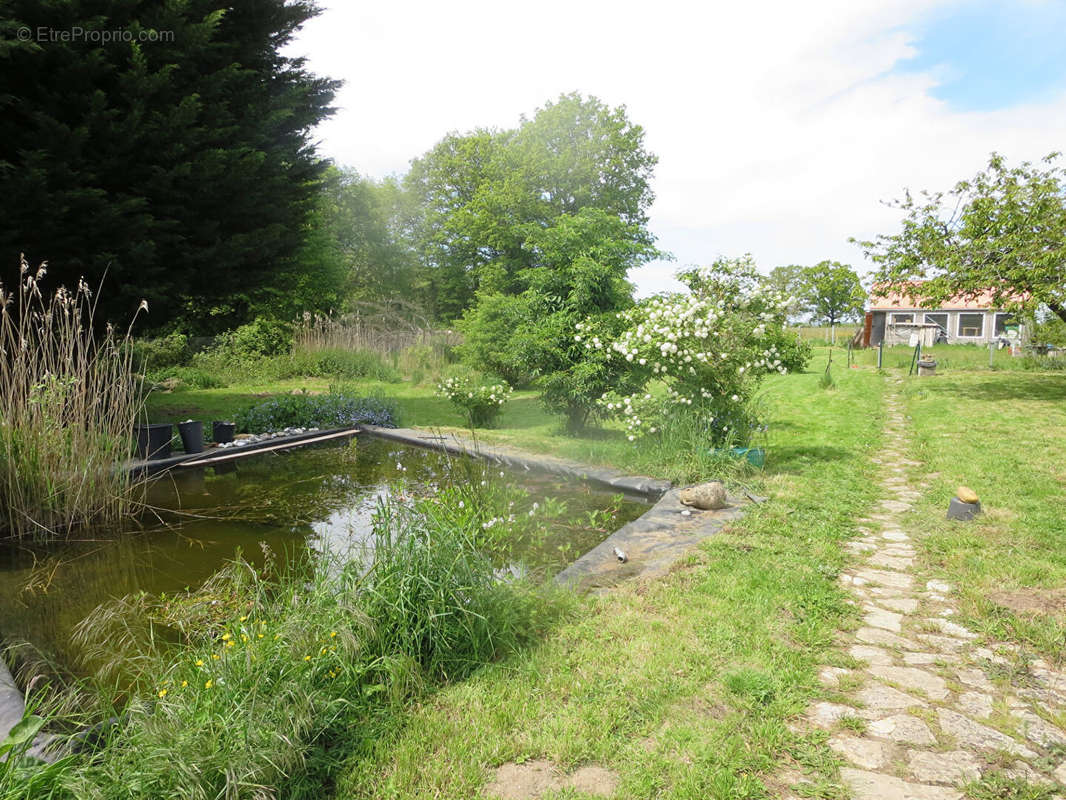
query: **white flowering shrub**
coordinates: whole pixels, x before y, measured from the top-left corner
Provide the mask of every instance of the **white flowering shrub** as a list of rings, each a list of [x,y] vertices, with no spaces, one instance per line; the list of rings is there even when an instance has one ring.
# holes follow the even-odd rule
[[[659,432],[670,416],[681,413],[699,418],[712,444],[746,445],[758,423],[752,410],[752,396],[761,378],[769,373],[787,371],[782,345],[787,341],[783,328],[784,312],[791,301],[762,283],[749,256],[741,259],[716,261],[714,265],[683,271],[677,276],[692,292],[653,296],[619,315],[625,324],[621,334],[606,340],[586,323],[579,324],[575,339],[589,350],[609,355],[615,362],[625,362],[633,376],[639,376],[640,392],[607,392],[598,401],[606,414],[624,420],[629,440]]]
[[[443,380],[437,387],[437,395],[448,399],[464,414],[470,427],[492,427],[501,412],[504,405],[512,393],[512,388],[505,383],[475,386],[467,378],[456,377]]]

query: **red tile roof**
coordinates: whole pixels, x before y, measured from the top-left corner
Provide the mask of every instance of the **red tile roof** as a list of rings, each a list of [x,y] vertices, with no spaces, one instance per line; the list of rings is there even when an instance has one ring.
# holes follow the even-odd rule
[[[986,289],[974,295],[966,294],[953,296],[936,305],[929,306],[923,305],[921,296],[911,297],[901,292],[883,290],[879,285],[874,285],[871,289],[869,300],[870,310],[887,311],[922,309],[929,310],[937,308],[947,310],[971,310],[975,311],[992,310],[998,307],[994,302],[992,289]]]

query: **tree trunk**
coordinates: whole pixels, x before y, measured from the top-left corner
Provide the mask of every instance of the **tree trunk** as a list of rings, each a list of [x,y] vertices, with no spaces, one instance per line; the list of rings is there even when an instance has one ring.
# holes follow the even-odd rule
[[[1060,318],[1066,324],[1066,305],[1055,303],[1048,303],[1048,308]]]

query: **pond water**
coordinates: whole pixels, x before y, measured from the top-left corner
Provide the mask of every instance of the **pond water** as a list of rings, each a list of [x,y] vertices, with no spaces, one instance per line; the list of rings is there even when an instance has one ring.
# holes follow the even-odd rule
[[[491,554],[501,573],[527,570],[549,576],[604,539],[609,533],[648,510],[646,503],[544,475],[515,472],[468,458],[458,459],[433,451],[360,436],[346,442],[249,457],[215,467],[175,470],[151,485],[148,500],[155,510],[134,529],[85,531],[78,539],[47,548],[0,546],[0,634],[6,642],[26,641],[54,666],[79,676],[88,670],[69,640],[72,630],[95,606],[139,590],[155,594],[195,589],[237,553],[260,566],[267,548],[287,564],[311,563],[321,552],[347,557],[368,538],[372,516],[380,498],[391,493],[401,498],[433,496],[459,482],[480,485],[501,510],[485,521],[496,537]]]

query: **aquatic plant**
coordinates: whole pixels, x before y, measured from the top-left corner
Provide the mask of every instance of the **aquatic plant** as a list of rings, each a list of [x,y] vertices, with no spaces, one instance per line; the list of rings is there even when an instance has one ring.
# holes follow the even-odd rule
[[[243,409],[236,414],[235,421],[241,432],[258,433],[283,429],[287,427],[301,427],[336,428],[364,424],[378,425],[384,427],[397,427],[399,417],[397,405],[393,401],[379,397],[357,397],[343,388],[331,388],[331,392],[322,395],[300,394],[278,396]]]
[[[121,335],[109,324],[100,332],[94,331],[95,298],[84,281],[72,292],[60,286],[50,297],[42,293],[41,282],[46,273],[45,264],[33,271],[23,258],[19,286],[13,292],[0,288],[0,536],[50,538],[84,524],[117,519],[132,509],[138,485],[116,468],[129,457],[132,427],[143,414],[141,382],[133,370],[128,330]]]

